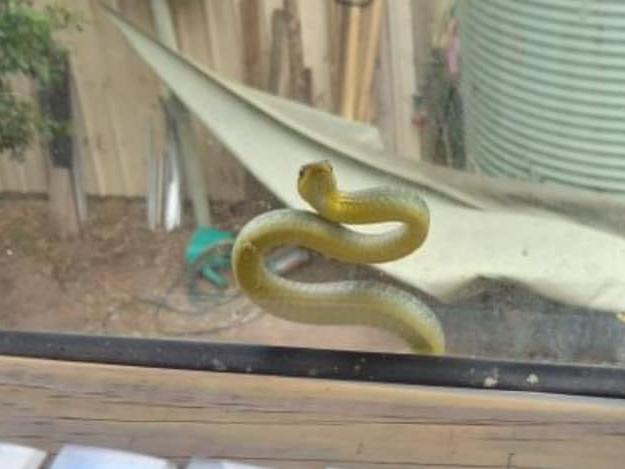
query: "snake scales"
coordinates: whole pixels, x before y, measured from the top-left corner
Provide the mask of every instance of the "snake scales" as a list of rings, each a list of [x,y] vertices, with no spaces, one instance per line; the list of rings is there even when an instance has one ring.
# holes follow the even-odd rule
[[[232,267],[237,284],[248,297],[267,312],[290,321],[312,324],[366,325],[385,329],[401,336],[416,353],[442,354],[445,349],[445,337],[439,320],[430,308],[411,294],[394,286],[372,281],[348,281],[317,283],[306,283],[283,278],[271,272],[264,264],[264,255],[274,248],[284,245],[297,245],[308,248],[340,261],[365,264],[389,262],[408,255],[424,243],[429,229],[429,211],[423,200],[414,192],[382,187],[350,192],[340,191],[331,164],[324,161],[306,165],[301,168],[298,180],[298,192],[317,212],[288,209],[274,210],[260,215],[248,222],[238,234],[232,253]],[[401,226],[379,234],[362,234],[348,228],[341,224],[364,224],[401,221]]]

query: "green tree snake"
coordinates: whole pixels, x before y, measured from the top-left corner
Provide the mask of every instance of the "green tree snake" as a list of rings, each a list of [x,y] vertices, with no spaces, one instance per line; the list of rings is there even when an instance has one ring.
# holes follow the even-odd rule
[[[401,336],[416,353],[442,354],[445,349],[445,336],[439,319],[429,307],[407,291],[386,284],[373,281],[347,281],[316,283],[306,283],[283,278],[270,271],[264,263],[264,255],[273,249],[283,245],[298,245],[321,253],[328,257],[344,262],[367,264],[389,262],[407,255],[423,245],[429,230],[430,217],[428,207],[420,196],[412,191],[383,187],[348,192],[339,190],[332,166],[329,162],[323,161],[305,165],[301,168],[298,180],[298,193],[317,213],[305,210],[281,209],[270,211],[253,218],[238,233],[232,253],[232,269],[239,288],[256,304],[269,313],[289,321],[322,325],[364,325],[381,328]],[[341,224],[364,224],[401,221],[399,226],[383,233],[365,234],[349,229]]]

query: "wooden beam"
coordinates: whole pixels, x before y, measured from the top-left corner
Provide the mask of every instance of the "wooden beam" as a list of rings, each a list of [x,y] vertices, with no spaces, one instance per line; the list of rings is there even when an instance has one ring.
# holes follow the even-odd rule
[[[280,95],[281,85],[283,77],[285,73],[285,62],[286,25],[285,12],[281,9],[277,9],[272,12],[271,27],[271,51],[269,65],[268,91],[273,94]]]
[[[377,100],[379,105],[378,120],[385,142],[390,151],[403,157],[415,160],[421,160],[421,152],[419,132],[413,124],[414,112],[414,97],[417,92],[417,84],[415,70],[411,4],[407,1],[398,1],[384,0],[384,9],[381,40],[380,65],[380,77]]]
[[[341,93],[341,104],[340,111],[342,116],[348,119],[354,119],[355,113],[356,94],[358,87],[358,72],[359,68],[358,51],[359,49],[358,44],[360,29],[360,24],[361,6],[346,6],[346,35],[343,58],[343,67]]]
[[[301,21],[301,38],[303,46],[303,55],[305,67],[311,72],[311,95],[310,104],[314,107],[328,111],[334,111],[333,95],[331,77],[331,55],[329,29],[329,13],[330,5],[325,1],[312,2],[299,0],[298,4]]]
[[[425,82],[431,65],[432,55],[432,35],[433,23],[435,16],[434,12],[440,4],[445,4],[447,0],[440,0],[434,3],[427,0],[411,0],[412,14],[414,60],[416,93],[422,95],[425,91]],[[421,116],[419,129],[421,154],[429,160],[434,156],[437,138],[435,124],[431,119],[426,99],[422,99],[420,108],[416,110]]]
[[[72,133],[66,134],[55,134],[41,141],[44,148],[43,152],[48,156],[49,180],[48,192],[50,209],[57,233],[62,238],[74,237],[80,233],[80,222],[74,185],[72,177],[72,170],[74,163],[74,153],[75,145]],[[67,125],[70,129],[75,119],[73,115],[71,76],[68,58],[65,54],[57,59],[63,62],[61,66],[62,72],[58,82],[39,85],[38,101],[42,115],[52,121]]]
[[[82,109],[80,105],[76,83],[76,77],[70,73],[70,86],[72,109],[73,158],[72,173],[72,182],[77,211],[78,219],[81,224],[87,220],[88,214],[87,188],[85,174],[85,160],[87,156],[87,151],[85,121]]]
[[[290,92],[290,96],[295,100],[310,104],[312,100],[311,92],[312,84],[310,78],[310,72],[305,69],[304,62],[304,57],[302,37],[299,9],[296,0],[284,0],[283,9],[285,14],[289,64]]]
[[[247,0],[240,3],[240,13],[242,36],[244,81],[247,85],[258,88],[262,87],[261,62],[261,50],[262,38],[261,33],[260,0]]]
[[[80,222],[78,216],[78,211],[75,198],[74,193],[71,169],[50,165],[49,170],[49,206],[56,232],[62,239],[73,237],[80,233]]]
[[[326,13],[328,53],[330,81],[329,87],[331,94],[331,110],[336,113],[340,113],[342,72],[341,62],[342,64],[342,40],[341,27],[342,23],[341,16],[342,8],[337,4],[336,0],[326,0]]]
[[[362,66],[360,86],[357,98],[357,107],[355,116],[358,120],[367,121],[369,120],[372,107],[372,85],[374,77],[376,61],[379,53],[379,45],[382,10],[382,0],[372,0],[368,20],[365,31],[366,38],[364,56],[364,60]]]
[[[529,393],[373,384],[101,365],[0,357],[0,440],[55,452],[65,443],[101,446],[138,452],[173,460],[183,465],[193,456],[237,459],[268,467],[324,468],[328,466],[363,468],[415,467],[494,468],[620,468],[625,457],[625,447],[620,443],[625,432],[625,406],[622,401]]]
[[[242,36],[238,9],[235,1],[209,0],[203,0],[208,36],[212,62],[210,66],[219,73],[230,79],[241,81],[243,79]]]

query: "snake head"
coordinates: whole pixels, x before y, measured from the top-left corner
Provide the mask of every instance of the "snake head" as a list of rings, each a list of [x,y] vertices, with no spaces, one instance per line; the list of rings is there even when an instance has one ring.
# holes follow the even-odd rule
[[[337,190],[337,183],[331,163],[328,160],[307,164],[301,167],[298,179],[298,191],[301,197],[318,210],[329,197],[335,194]]]

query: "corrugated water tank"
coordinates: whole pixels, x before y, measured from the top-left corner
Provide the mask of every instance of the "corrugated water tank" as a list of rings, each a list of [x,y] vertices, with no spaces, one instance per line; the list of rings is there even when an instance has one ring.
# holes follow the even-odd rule
[[[625,193],[625,0],[459,0],[457,5],[461,31],[462,89],[465,114],[465,133],[467,152],[470,161],[485,173],[492,175],[504,175],[540,181],[547,181],[611,192]]]

